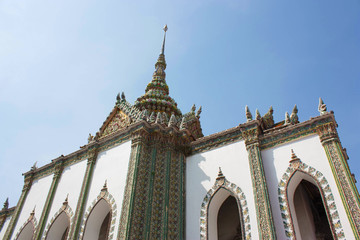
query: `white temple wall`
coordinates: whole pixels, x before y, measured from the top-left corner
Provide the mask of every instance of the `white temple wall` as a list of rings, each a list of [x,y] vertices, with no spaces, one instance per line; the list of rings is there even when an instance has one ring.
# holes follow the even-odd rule
[[[195,239],[200,239],[200,217],[201,205],[207,193],[215,183],[219,171],[219,167],[221,167],[223,173],[227,180],[237,185],[244,192],[249,209],[251,229],[251,234],[253,239],[258,239],[258,232],[256,215],[250,169],[247,151],[245,147],[244,141],[241,141],[206,152],[201,153],[191,156],[186,159],[186,239],[197,240]]]
[[[34,208],[35,206],[35,214],[34,216],[38,222],[40,219],[45,202],[52,182],[53,176],[54,175],[51,175],[44,177],[33,181],[33,182],[26,199],[23,206],[22,210],[20,214],[16,225],[14,229],[13,236],[11,237],[15,238],[16,234],[18,233],[20,229],[23,225],[28,219],[30,215]]]
[[[11,217],[7,217],[7,219],[6,219],[4,224],[0,232],[0,239],[3,239],[4,236],[7,228],[11,219]]]
[[[115,200],[117,206],[116,213],[115,231],[114,229],[115,237],[117,234],[120,217],[125,186],[131,150],[131,140],[120,145],[99,153],[96,163],[87,201],[85,211],[85,213],[88,212],[89,208],[100,193],[106,179],[107,181],[107,186],[109,194],[111,194]],[[85,222],[81,223],[85,225]]]
[[[261,151],[267,184],[270,197],[271,206],[278,239],[286,239],[284,227],[280,211],[278,196],[278,185],[284,173],[289,166],[289,162],[291,159],[291,150],[292,148],[299,159],[303,162],[321,172],[327,180],[331,188],[336,204],[345,235],[345,238],[350,239],[354,236],[349,222],[335,181],[324,149],[321,143],[318,135],[311,135],[302,139],[277,146],[273,148]]]
[[[61,208],[66,197],[68,194],[68,204],[74,213],[75,213],[78,200],[87,164],[87,159],[84,160],[64,168],[58,184],[51,208],[49,213],[47,222],[45,228],[51,220],[59,210]]]

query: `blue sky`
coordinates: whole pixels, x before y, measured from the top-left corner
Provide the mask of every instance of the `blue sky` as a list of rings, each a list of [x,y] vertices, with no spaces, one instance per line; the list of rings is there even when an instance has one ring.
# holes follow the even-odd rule
[[[69,154],[85,144],[89,133],[95,134],[114,106],[116,93],[124,91],[128,101],[133,102],[144,92],[147,83],[151,80],[155,62],[160,51],[164,24],[169,24],[165,53],[168,66],[166,71],[170,94],[177,102],[182,112],[188,112],[193,104],[202,105],[201,124],[205,135],[225,130],[245,121],[244,107],[248,104],[254,116],[257,107],[263,115],[272,104],[276,121],[282,121],[286,111],[291,112],[294,104],[298,105],[300,122],[317,116],[318,97],[322,97],[330,110],[334,111],[342,144],[348,151],[350,168],[360,180],[359,146],[360,91],[360,2],[355,0],[343,1],[252,1],[248,0],[198,1],[89,1],[0,0],[0,133],[0,203],[9,197],[11,207],[17,203],[23,184],[22,173],[28,171],[35,161],[40,167],[62,154]]]

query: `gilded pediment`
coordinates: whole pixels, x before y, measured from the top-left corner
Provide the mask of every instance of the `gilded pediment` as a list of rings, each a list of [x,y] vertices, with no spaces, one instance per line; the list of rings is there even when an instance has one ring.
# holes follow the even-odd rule
[[[100,130],[100,138],[110,135],[125,128],[130,125],[131,121],[130,117],[118,108],[115,108],[108,118],[105,122],[103,126]]]

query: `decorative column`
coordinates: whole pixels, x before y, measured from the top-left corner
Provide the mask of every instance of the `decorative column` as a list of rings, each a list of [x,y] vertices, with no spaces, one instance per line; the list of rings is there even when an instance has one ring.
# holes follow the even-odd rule
[[[16,207],[13,215],[11,219],[8,227],[6,231],[3,239],[6,240],[10,240],[10,239],[12,235],[18,219],[23,207],[25,201],[32,184],[34,177],[34,173],[36,169],[36,167],[32,167],[31,171],[25,174],[24,183],[24,184],[20,198]]]
[[[128,169],[127,178],[123,202],[120,223],[118,237],[118,239],[130,239],[131,234],[132,236],[131,230],[138,219],[143,224],[145,220],[144,205],[146,202],[146,190],[148,190],[144,186],[148,180],[148,170],[141,165],[147,165],[149,168],[148,162],[150,162],[149,150],[147,145],[148,141],[148,132],[143,129],[140,129],[132,134],[132,139],[131,152]],[[140,195],[138,194],[142,195],[143,202],[139,205],[135,205],[136,199],[136,195]],[[137,230],[138,235],[142,236],[144,230],[143,226],[139,226]],[[143,216],[138,216],[139,213],[143,213]]]
[[[324,148],[330,165],[345,209],[353,231],[354,235],[356,239],[360,239],[360,201],[358,192],[354,182],[352,178],[350,170],[343,152],[339,138],[336,129],[336,125],[335,120],[330,120],[332,121],[319,126],[317,129],[321,142]]]
[[[248,152],[248,155],[251,172],[255,204],[257,212],[257,219],[259,235],[259,239],[276,239],[276,235],[275,228],[272,215],[265,175],[262,159],[259,147],[259,136],[260,132],[259,127],[259,122],[255,120],[244,124],[241,127],[243,136],[245,140],[246,148]]]
[[[63,156],[61,156],[56,160],[55,161],[55,165],[53,169],[54,173],[53,178],[48,194],[39,222],[38,227],[35,233],[35,238],[33,239],[40,240],[41,240],[44,229],[45,228],[48,217],[53,201],[59,181],[60,178],[63,171]]]
[[[158,129],[154,130],[144,128],[133,135],[132,149],[128,172],[127,181],[123,203],[118,239],[184,239],[184,178],[184,170],[185,148],[183,147],[186,141],[183,137],[182,133],[168,133]]]
[[[73,226],[70,230],[69,237],[70,235],[70,239],[78,239],[83,216],[90,186],[93,174],[94,168],[98,154],[98,145],[96,142],[92,142],[94,143],[88,146],[87,158],[88,160],[87,162],[87,166],[84,177],[76,209],[74,217],[74,222]]]

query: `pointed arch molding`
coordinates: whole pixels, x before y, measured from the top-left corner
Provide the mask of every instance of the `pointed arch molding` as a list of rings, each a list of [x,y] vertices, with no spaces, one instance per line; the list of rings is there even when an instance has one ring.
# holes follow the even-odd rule
[[[108,240],[114,239],[115,224],[116,220],[117,212],[117,206],[114,197],[107,191],[108,190],[103,188],[103,189],[96,199],[94,199],[91,205],[87,209],[82,222],[82,225],[79,239],[83,239],[85,229],[86,221],[95,205],[102,199],[103,199],[109,204],[111,213],[111,223],[108,238]]]
[[[29,222],[32,222],[34,227],[33,232],[34,235],[35,233],[35,229],[37,229],[38,222],[37,221],[36,217],[34,215],[34,210],[30,215],[30,216],[27,221],[23,224],[15,236],[15,239],[19,239],[18,238],[22,231],[26,226]]]
[[[48,232],[50,228],[60,214],[63,212],[68,216],[70,220],[70,224],[69,229],[71,229],[74,223],[73,218],[74,218],[74,214],[70,206],[67,203],[66,205],[64,204],[55,214],[51,219],[47,226],[46,227],[44,234],[42,238],[44,240],[46,239]],[[68,237],[69,239],[69,236]]]
[[[250,219],[249,212],[245,195],[241,189],[233,183],[229,182],[226,178],[222,176],[223,177],[218,177],[215,183],[211,189],[207,193],[201,205],[200,220],[200,240],[208,240],[208,213],[209,207],[211,200],[216,193],[222,188],[230,192],[232,196],[236,199],[240,206],[242,222],[244,224],[245,238],[247,240],[251,239],[251,232]]]
[[[336,239],[345,239],[344,232],[342,227],[334,198],[329,184],[325,177],[321,172],[310,166],[300,161],[291,163],[283,175],[278,187],[279,201],[281,213],[285,230],[286,237],[289,239],[296,239],[294,231],[294,227],[290,211],[288,197],[287,195],[288,185],[293,175],[297,172],[301,172],[306,174],[310,176],[316,183],[323,200],[324,205],[329,221],[330,225],[333,235]]]

